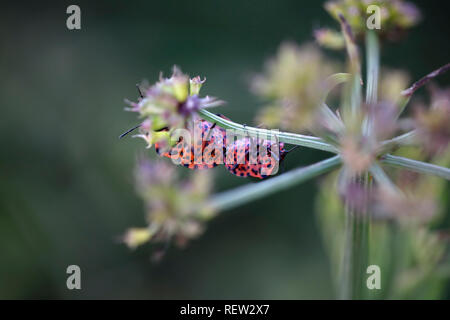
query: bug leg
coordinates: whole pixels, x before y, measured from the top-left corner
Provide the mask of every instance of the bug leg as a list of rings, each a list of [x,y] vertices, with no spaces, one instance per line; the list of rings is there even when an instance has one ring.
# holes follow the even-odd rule
[[[212,135],[212,130],[216,127],[217,123],[215,123],[210,127],[212,128],[209,128],[207,136],[205,139],[207,141],[211,140],[210,139],[211,133]]]
[[[295,146],[290,149],[285,152],[288,153],[298,148],[299,147],[301,146],[297,145]]]

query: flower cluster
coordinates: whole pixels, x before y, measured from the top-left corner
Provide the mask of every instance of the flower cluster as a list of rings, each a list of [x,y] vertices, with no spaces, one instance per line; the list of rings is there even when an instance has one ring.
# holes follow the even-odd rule
[[[415,126],[418,132],[419,139],[429,154],[438,154],[443,152],[448,149],[450,138],[450,88],[442,89],[432,86],[430,90],[431,92],[431,97],[429,107],[425,108],[423,105],[417,106],[415,114]]]
[[[438,200],[445,188],[441,181],[435,178],[404,170],[397,170],[390,172],[394,182],[398,187],[397,191],[379,185],[371,194],[364,193],[364,186],[350,179],[340,185],[340,194],[344,201],[357,212],[370,211],[375,218],[382,219],[390,219],[428,221],[434,218],[439,211]],[[428,108],[421,104],[416,106],[413,119],[408,118],[401,120],[417,133],[414,145],[401,147],[393,154],[446,166],[450,165],[450,149],[449,145],[450,139],[449,129],[450,117],[450,90],[431,86],[430,90],[431,96]],[[351,148],[342,144],[341,149],[343,159],[349,168],[359,169],[359,173],[367,170],[371,163],[376,160],[376,153],[360,154],[366,148],[362,146]],[[383,107],[377,106],[375,110],[383,114],[378,122],[374,117],[374,126],[375,132],[380,131],[385,134],[398,127],[398,122],[392,121],[396,116],[390,112],[384,112]],[[384,138],[376,139],[380,142]],[[394,112],[398,112],[395,107]]]
[[[268,63],[265,73],[256,77],[252,84],[253,91],[266,100],[270,101],[266,107],[257,115],[256,121],[270,127],[280,126],[282,128],[299,132],[305,131],[311,128],[317,115],[317,110],[326,86],[326,78],[337,71],[338,65],[326,59],[316,46],[309,44],[299,47],[292,43],[285,43],[280,48],[277,56]]]
[[[136,191],[143,200],[146,206],[148,227],[142,228],[130,228],[122,239],[131,249],[149,241],[156,242],[169,242],[173,237],[178,245],[183,245],[187,241],[201,234],[205,220],[210,217],[213,213],[205,204],[211,188],[211,176],[205,171],[196,171],[187,179],[181,180],[175,172],[174,167],[162,161],[141,160],[135,171]]]
[[[371,13],[367,13],[367,8],[372,5],[377,6],[380,10],[380,31],[381,35],[389,40],[396,40],[405,30],[414,26],[419,22],[421,17],[420,12],[412,3],[401,0],[377,0],[373,1],[365,0],[332,0],[325,3],[325,8],[336,20],[340,21],[339,15],[342,15],[348,22],[356,36],[359,37],[363,35],[367,29],[366,24],[368,18]],[[342,35],[341,36],[335,31],[323,27],[315,32],[316,39],[318,43],[326,47],[334,49],[339,49],[344,48],[344,43]]]
[[[375,104],[370,104],[361,109],[363,115],[358,118],[359,125],[353,126],[346,123],[347,128],[361,127],[361,130],[345,130],[343,135],[338,138],[340,142],[337,146],[340,150],[344,165],[339,186],[339,190],[344,202],[357,212],[371,212],[373,217],[390,219],[394,218],[402,220],[406,218],[414,220],[425,221],[432,219],[439,210],[437,203],[443,186],[433,178],[404,170],[395,170],[390,172],[397,189],[377,184],[376,188],[369,194],[365,192],[364,182],[355,182],[355,178],[370,170],[371,166],[376,163],[383,149],[383,142],[403,127],[414,130],[416,134],[412,140],[413,146],[403,147],[397,150],[393,150],[394,154],[398,155],[448,166],[450,159],[450,151],[449,144],[450,138],[448,122],[450,124],[450,91],[432,87],[430,104],[427,108],[422,105],[416,107],[413,118],[406,118],[398,119],[399,104],[392,102],[399,101],[399,97],[392,96],[386,91],[386,101]],[[393,81],[398,75],[394,77],[380,78]],[[399,76],[398,81],[403,78]]]
[[[380,85],[379,92],[380,100],[388,102],[396,105],[397,107],[400,103],[401,98],[401,91],[405,89],[410,83],[411,79],[409,75],[406,71],[398,69],[394,69],[382,68],[380,72]]]
[[[448,69],[446,65],[415,83],[409,90],[404,90],[409,84],[410,79],[407,73],[401,70],[381,69],[379,77],[380,81],[374,89],[377,98],[375,102],[368,99],[364,100],[356,91],[360,91],[365,87],[360,78],[360,65],[358,49],[355,42],[354,29],[359,33],[364,32],[358,19],[345,19],[355,10],[355,16],[362,20],[361,11],[367,4],[360,1],[340,1],[326,3],[328,10],[337,14],[339,10],[345,13],[340,18],[342,33],[326,32],[318,36],[327,38],[335,48],[345,44],[349,50],[350,66],[350,73],[335,74],[338,65],[324,57],[317,48],[310,46],[283,45],[277,57],[270,62],[265,75],[256,78],[253,88],[256,93],[273,101],[272,105],[266,106],[258,116],[257,121],[269,126],[279,126],[283,130],[305,131],[319,136],[338,150],[344,165],[339,176],[338,192],[345,203],[356,212],[370,211],[376,218],[400,218],[404,216],[420,217],[424,220],[430,219],[437,210],[436,197],[426,192],[418,192],[419,187],[432,190],[429,180],[422,178],[411,184],[418,188],[403,188],[405,193],[377,184],[369,194],[364,185],[369,176],[366,175],[386,151],[385,143],[397,133],[415,129],[417,135],[414,140],[420,149],[428,151],[429,157],[423,160],[437,160],[434,156],[447,150],[450,139],[449,128],[450,113],[449,90],[432,89],[430,108],[416,107],[415,117],[398,119],[406,99],[413,92],[432,78]],[[385,10],[384,22],[393,28],[411,26],[418,16],[410,5],[400,1],[384,2],[377,2]],[[343,90],[339,107],[334,109],[327,106],[328,95],[336,84],[346,82]],[[406,17],[413,19],[407,24]]]
[[[139,113],[140,117],[144,120],[140,127],[140,134],[134,136],[144,139],[147,143],[149,149],[154,143],[158,143],[161,147],[165,146],[169,146],[169,138],[172,131],[179,128],[185,128],[188,122],[196,116],[196,112],[201,109],[220,105],[224,102],[208,96],[202,98],[199,96],[200,90],[206,79],[202,79],[198,76],[191,79],[178,68],[174,66],[171,78],[164,78],[160,75],[160,80],[155,84],[151,86],[143,84],[138,87],[141,95],[137,102],[125,101],[131,106],[127,110]]]

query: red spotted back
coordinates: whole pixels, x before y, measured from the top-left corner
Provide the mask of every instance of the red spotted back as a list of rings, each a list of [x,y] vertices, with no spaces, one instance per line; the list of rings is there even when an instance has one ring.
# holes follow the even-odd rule
[[[204,169],[216,167],[219,164],[223,164],[223,156],[224,152],[223,147],[223,143],[226,137],[226,131],[222,128],[205,120],[195,120],[191,131],[191,137],[194,141],[185,141],[183,137],[180,137],[177,143],[168,151],[162,152],[160,145],[156,143],[155,146],[156,152],[161,156],[167,157],[190,169]]]
[[[278,144],[278,151],[276,143],[265,140],[258,140],[247,137],[236,141],[229,147],[228,152],[233,155],[233,161],[229,161],[228,156],[226,159],[225,166],[229,172],[237,176],[244,177],[252,176],[256,178],[263,179],[271,175],[275,174],[281,161],[282,161],[287,153],[282,142]],[[253,150],[251,148],[253,142]]]
[[[227,141],[226,130],[205,120],[195,120],[191,129],[191,139],[193,136],[193,141],[184,141],[184,137],[180,137],[177,143],[168,151],[162,151],[161,147],[157,142],[155,145],[156,152],[161,156],[170,158],[179,164],[190,169],[202,169],[213,168],[220,164],[224,164],[228,171],[233,174],[240,177],[252,177],[263,179],[275,173],[280,163],[284,158],[287,153],[283,143],[275,143],[265,140],[259,140],[247,137],[239,139],[227,146]],[[221,115],[222,118],[229,119]]]

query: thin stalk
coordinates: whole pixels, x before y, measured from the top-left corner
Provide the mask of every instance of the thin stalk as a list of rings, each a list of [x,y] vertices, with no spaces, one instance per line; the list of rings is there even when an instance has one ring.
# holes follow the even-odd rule
[[[352,247],[353,255],[352,259],[353,267],[352,265],[353,273],[353,292],[352,299],[362,299],[365,297],[366,287],[365,279],[368,263],[368,234],[369,224],[366,211],[360,215],[354,213],[351,217],[353,230],[352,231]]]
[[[342,266],[341,282],[339,290],[339,299],[348,300],[352,298],[352,292],[353,286],[352,275],[354,274],[352,266],[353,256],[353,223],[353,213],[349,209],[347,203],[345,206],[345,236],[343,256],[342,261],[343,261]]]
[[[281,132],[276,130],[270,130],[252,127],[236,123],[230,120],[225,119],[206,110],[203,109],[197,112],[202,118],[216,124],[225,129],[233,129],[235,134],[246,135],[255,135],[259,137],[264,137],[264,139],[273,139],[282,142],[311,148],[330,152],[334,153],[338,153],[337,148],[326,142],[322,139],[317,137],[304,135],[285,132]]]
[[[366,35],[367,75],[366,99],[366,103],[372,104],[377,102],[378,86],[379,70],[379,47],[378,36],[374,30],[369,30]]]
[[[366,34],[366,50],[367,70],[366,74],[367,78],[366,85],[366,103],[369,105],[375,105],[378,100],[378,92],[379,70],[380,64],[379,59],[379,50],[380,52],[378,37],[377,33],[373,30],[369,30]],[[371,133],[373,129],[373,120],[369,117],[366,116],[363,123],[363,134],[368,137],[372,136]]]
[[[347,265],[345,270],[348,274],[343,276],[346,282],[342,287],[346,286],[344,299],[361,299],[368,298],[367,289],[365,281],[366,270],[368,265],[369,247],[370,213],[367,205],[362,212],[356,213],[346,205],[347,225],[346,261],[343,263]],[[371,104],[376,104],[378,97],[379,59],[379,46],[377,34],[373,31],[369,31],[366,36],[367,73],[366,90],[366,103]],[[372,184],[368,172],[363,175],[363,181],[357,181],[363,185],[367,200],[371,191]],[[372,129],[372,123],[370,118],[365,118],[363,126],[363,131],[368,137]],[[356,82],[353,86],[354,99],[359,99],[360,87]],[[375,163],[375,171],[378,171]]]
[[[383,141],[381,144],[381,149],[382,151],[386,151],[391,149],[397,146],[406,145],[410,145],[415,143],[416,136],[417,136],[417,130],[413,130],[408,132],[388,140]]]
[[[384,171],[379,164],[375,163],[371,166],[370,171],[370,173],[374,176],[375,180],[382,186],[387,188],[395,192],[400,192],[396,185],[393,183]]]
[[[346,204],[346,215],[345,232],[346,236],[345,240],[344,249],[343,263],[340,293],[340,299],[362,299],[366,297],[365,282],[364,281],[368,264],[368,239],[369,225],[368,214],[367,212],[357,213]],[[368,188],[365,192],[369,192]]]
[[[361,213],[357,213],[346,203],[346,237],[343,261],[343,271],[341,288],[340,293],[342,299],[363,299],[366,295],[366,291],[364,279],[368,262],[368,236],[370,224],[369,217],[368,208]],[[344,34],[350,59],[353,64],[352,70],[354,77],[350,87],[350,113],[353,118],[358,115],[360,106],[362,101],[361,96],[360,69],[357,48],[347,22],[341,16],[341,23]],[[374,32],[367,33],[367,62],[368,60],[366,102],[372,104],[377,103],[377,93],[379,66],[379,48],[377,36]],[[372,125],[370,119],[364,119],[363,132],[369,136]],[[362,182],[367,197],[370,190],[370,183],[367,172]]]
[[[381,162],[388,165],[401,168],[407,169],[415,172],[433,175],[450,180],[450,169],[436,165],[428,163],[407,158],[403,157],[386,154],[381,158]]]
[[[341,160],[340,156],[335,156],[330,158],[305,167],[295,169],[280,175],[258,183],[245,185],[216,195],[211,198],[207,205],[207,207],[215,211],[220,211],[230,209],[241,205],[264,197],[268,195],[288,188],[324,173],[325,173],[335,168],[341,164]]]
[[[410,87],[406,89],[401,92],[401,97],[402,97],[399,104],[399,108],[398,117],[402,113],[409,101],[411,97],[415,92],[416,91],[427,83],[434,78],[450,70],[450,63],[447,63],[447,64],[437,69],[423,77],[417,81]]]
[[[400,270],[401,263],[399,262],[400,258],[404,255],[405,250],[404,245],[405,244],[403,231],[397,221],[390,221],[387,226],[389,230],[389,241],[390,247],[389,258],[387,266],[386,274],[382,289],[384,294],[384,299],[389,299],[394,297],[395,285],[396,278]]]
[[[357,118],[359,114],[362,100],[361,97],[361,87],[362,83],[361,74],[361,66],[358,49],[355,38],[350,25],[343,15],[339,14],[338,16],[341,26],[342,33],[345,41],[349,63],[351,78],[343,96],[342,110],[345,123],[353,123],[353,120]]]

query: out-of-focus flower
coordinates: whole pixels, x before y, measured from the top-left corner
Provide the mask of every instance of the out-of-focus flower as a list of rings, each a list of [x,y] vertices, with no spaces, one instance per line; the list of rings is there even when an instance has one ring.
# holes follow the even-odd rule
[[[396,189],[388,188],[384,186],[376,185],[369,191],[365,186],[364,178],[357,179],[353,178],[352,179],[344,178],[339,184],[338,190],[342,203],[346,205],[348,209],[356,214],[370,213],[371,217],[378,220],[396,220],[400,221],[424,223],[429,221],[434,218],[439,208],[437,202],[439,191],[427,178],[418,177],[414,184],[408,186],[401,191]],[[429,190],[438,191],[434,193]]]
[[[122,240],[132,249],[148,241],[157,242],[166,242],[175,239],[177,244],[182,245],[191,239],[196,237],[202,233],[205,221],[213,214],[205,204],[211,188],[211,176],[209,172],[203,171],[195,171],[188,179],[180,180],[173,167],[162,161],[151,162],[147,160],[141,160],[138,164],[135,174],[136,188],[137,192],[144,202],[146,207],[148,228],[130,228]]]
[[[376,158],[383,141],[384,140],[392,137],[398,128],[398,123],[396,117],[397,109],[394,104],[387,102],[379,102],[375,104],[366,105],[361,108],[362,113],[360,118],[353,119],[358,124],[347,124],[349,128],[363,128],[359,130],[345,130],[342,135],[338,139],[339,143],[338,145],[344,164],[351,176],[360,174],[368,170],[373,162]]]
[[[174,67],[171,78],[164,78],[160,75],[160,80],[155,84],[151,86],[143,84],[139,86],[140,91],[142,96],[135,102],[125,101],[131,106],[127,110],[139,113],[140,117],[145,119],[140,128],[140,134],[134,136],[146,140],[149,149],[155,143],[161,143],[168,145],[170,134],[173,130],[186,127],[188,122],[192,120],[198,110],[216,106],[223,104],[224,102],[208,96],[199,98],[200,88],[205,81],[198,76],[191,79],[186,75],[182,73],[180,69]]]
[[[372,213],[375,218],[384,219],[392,219],[425,222],[431,219],[437,211],[436,201],[432,197],[417,193],[408,193],[394,192],[391,190],[385,188],[379,187],[376,193],[374,194],[375,198],[372,207]]]
[[[286,43],[281,46],[277,55],[274,59],[270,60],[263,75],[256,76],[252,85],[253,91],[265,99],[270,101],[267,106],[258,114],[256,121],[265,125],[276,126],[280,126],[284,129],[296,131],[305,131],[312,125],[325,90],[325,81],[327,77],[336,72],[338,66],[325,58],[315,45],[309,44],[299,47],[292,43]]]
[[[373,143],[378,147],[380,142],[384,140],[392,137],[397,129],[398,125],[396,116],[397,116],[398,111],[397,107],[393,104],[385,101],[380,101],[380,102],[366,106],[367,119],[370,119],[371,123],[370,126],[371,126],[368,130],[370,138],[374,140]]]
[[[397,192],[379,186],[375,191],[372,201],[372,211],[375,218],[396,219],[402,221],[407,221],[411,220],[421,223],[427,222],[435,218],[442,211],[439,205],[439,200],[445,192],[446,189],[445,182],[435,177],[421,174],[402,169],[392,170],[392,177],[393,181],[401,191]],[[423,149],[417,146],[409,146],[398,149],[394,154],[421,160],[429,159],[429,155],[424,154]],[[434,156],[431,161],[447,167],[450,162],[450,151],[449,153]]]
[[[152,235],[149,229],[147,228],[130,228],[123,237],[122,239],[125,244],[131,249],[134,249],[139,246],[147,242],[148,242]]]
[[[314,34],[315,38],[318,43],[322,46],[326,48],[333,49],[343,49],[345,46],[345,42],[344,38],[340,32],[331,29],[325,28],[315,29]]]
[[[375,159],[374,148],[369,147],[366,142],[364,138],[360,137],[352,136],[346,136],[341,139],[340,144],[340,153],[344,164],[349,172],[350,176],[357,175],[367,170]]]
[[[201,80],[200,76],[198,76],[191,79],[190,80],[190,94],[193,95],[198,95],[203,84],[206,80],[206,78],[202,80]]]
[[[371,193],[369,193],[367,189],[364,189],[363,182],[359,180],[354,179],[352,180],[347,180],[346,183],[340,185],[338,189],[339,195],[341,199],[342,203],[345,203],[349,210],[357,214],[367,212],[370,203],[371,197]]]
[[[426,109],[422,106],[417,106],[415,114],[415,125],[419,134],[419,138],[425,149],[430,154],[436,154],[441,153],[448,148],[450,140],[450,88],[442,89],[435,87],[430,88],[431,93],[430,106]]]
[[[401,0],[333,0],[325,3],[325,8],[335,19],[339,21],[339,14],[343,15],[357,36],[363,35],[367,29],[366,23],[367,19],[372,13],[367,14],[367,9],[369,5],[377,5],[380,9],[380,34],[391,40],[395,40],[403,31],[415,25],[419,22],[421,17],[420,12],[416,6],[409,2]]]
[[[380,86],[379,90],[380,100],[389,102],[397,105],[401,97],[401,91],[409,85],[410,81],[410,77],[407,72],[402,70],[382,69],[380,75]]]

